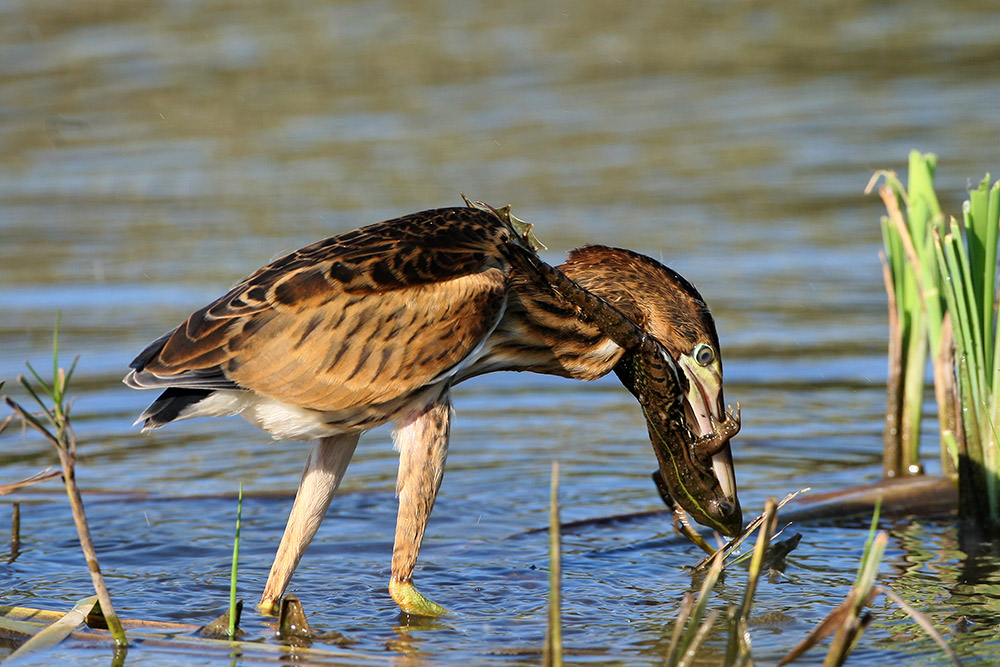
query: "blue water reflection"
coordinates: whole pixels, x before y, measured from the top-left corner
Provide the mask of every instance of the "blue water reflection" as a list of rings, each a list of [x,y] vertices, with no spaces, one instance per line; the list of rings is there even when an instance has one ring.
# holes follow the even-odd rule
[[[199,1],[142,5],[110,0],[92,8],[65,1],[4,3],[0,8],[0,375],[12,385],[25,360],[47,369],[55,315],[61,312],[64,359],[81,354],[73,407],[81,443],[80,477],[103,566],[123,616],[206,623],[226,604],[235,487],[247,487],[240,596],[256,601],[307,452],[304,443],[277,443],[237,419],[185,423],[145,436],[129,425],[151,398],[119,384],[128,362],[141,347],[272,257],[325,236],[414,210],[460,203],[459,193],[503,205],[534,222],[553,262],[586,241],[627,246],[661,259],[693,281],[714,309],[724,349],[728,401],[743,403],[744,428],[734,447],[745,510],[805,486],[828,490],[878,478],[885,373],[885,305],[878,257],[880,204],[861,192],[874,169],[902,167],[910,148],[936,151],[944,206],[955,213],[964,188],[996,165],[998,16],[990,3],[680,3],[642,4],[304,2],[286,6]],[[418,569],[420,586],[459,614],[432,626],[403,627],[386,590],[394,510],[395,457],[385,428],[365,436],[339,498],[293,581],[315,626],[351,636],[356,654],[426,664],[537,664],[545,630],[547,547],[544,535],[523,532],[546,524],[550,459],[560,460],[565,521],[658,509],[649,474],[654,464],[636,404],[611,377],[589,385],[535,376],[497,375],[470,381],[454,392],[457,415],[448,470]],[[579,531],[565,536],[565,641],[579,661],[659,665],[694,554],[662,516]],[[761,585],[752,635],[758,662],[773,663],[844,596],[854,575],[867,529],[861,525],[798,527],[804,537],[784,576]],[[949,629],[958,616],[992,619],[991,577],[970,569],[950,524],[897,525],[883,577]],[[4,603],[64,609],[88,593],[90,584],[60,490],[52,485],[22,494],[23,552],[3,567]],[[856,657],[860,664],[946,664],[930,642],[892,611],[880,609]],[[55,462],[51,449],[12,430],[3,435],[3,482],[19,479]],[[43,660],[107,664],[107,651],[66,645]],[[962,653],[995,654],[995,637],[946,631]],[[129,654],[144,664],[189,664],[191,655],[146,647]],[[741,572],[722,586],[718,606],[739,600]],[[265,632],[251,613],[250,631]]]

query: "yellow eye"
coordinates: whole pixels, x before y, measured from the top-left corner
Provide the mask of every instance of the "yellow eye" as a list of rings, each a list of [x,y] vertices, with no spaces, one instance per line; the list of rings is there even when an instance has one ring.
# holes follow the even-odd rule
[[[698,344],[693,351],[693,357],[697,363],[703,366],[707,366],[714,362],[716,356],[712,346],[705,344]]]

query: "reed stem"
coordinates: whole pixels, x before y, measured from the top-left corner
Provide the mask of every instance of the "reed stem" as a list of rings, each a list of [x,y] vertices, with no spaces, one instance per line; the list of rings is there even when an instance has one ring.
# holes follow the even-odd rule
[[[103,616],[117,646],[126,647],[128,643],[124,630],[115,611],[100,568],[84,509],[82,497],[75,478],[75,467],[77,443],[71,424],[67,399],[68,384],[76,366],[76,359],[67,370],[59,367],[59,328],[60,320],[58,315],[53,338],[53,378],[51,384],[47,382],[28,364],[28,368],[38,386],[34,385],[22,375],[19,379],[21,384],[37,403],[52,430],[37,417],[8,396],[4,400],[26,424],[32,426],[54,445],[59,457],[63,480],[81,545]],[[50,400],[51,408],[40,395],[45,394]]]
[[[910,153],[908,185],[905,189],[892,172],[876,174],[886,182],[880,191],[888,215],[881,221],[885,246],[884,275],[890,310],[889,376],[884,447],[884,470],[887,477],[919,472],[919,437],[927,355],[931,352],[939,420],[941,461],[944,472],[959,478],[959,515],[980,529],[1000,530],[1000,336],[996,312],[997,257],[1000,232],[1000,180],[991,187],[988,174],[970,194],[963,206],[962,222],[946,221],[934,190],[935,156]]]
[[[549,603],[547,632],[543,663],[547,667],[563,667],[563,654],[561,626],[561,553],[560,520],[558,500],[559,478],[559,464],[554,459],[552,466],[550,493],[549,534],[550,563],[549,572]]]

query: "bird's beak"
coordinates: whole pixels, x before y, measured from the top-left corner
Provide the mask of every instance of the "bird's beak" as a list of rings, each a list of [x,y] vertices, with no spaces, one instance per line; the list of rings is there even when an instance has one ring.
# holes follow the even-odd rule
[[[626,355],[614,369],[619,378],[638,400],[645,416],[651,443],[659,465],[654,477],[657,487],[668,506],[683,509],[698,523],[711,527],[726,536],[736,536],[742,528],[742,513],[737,496],[729,440],[739,429],[739,420],[737,415],[727,415],[725,421],[715,420],[711,402],[706,402],[698,386],[712,387],[700,374],[694,374],[699,381],[694,383],[687,375],[688,371],[664,349],[655,343],[649,343],[650,349],[642,349],[635,355]],[[706,392],[710,400],[721,401],[721,390]],[[703,425],[699,423],[698,415],[702,415]],[[729,492],[723,490],[724,482]]]
[[[686,376],[688,387],[685,393],[685,412],[689,428],[696,437],[704,437],[718,432],[721,426],[738,430],[739,426],[724,423],[734,418],[728,414],[724,408],[721,367],[718,363],[705,367],[700,365],[687,355],[681,355],[678,364]],[[718,451],[711,455],[712,470],[727,501],[738,506],[737,489],[730,443],[728,438]]]

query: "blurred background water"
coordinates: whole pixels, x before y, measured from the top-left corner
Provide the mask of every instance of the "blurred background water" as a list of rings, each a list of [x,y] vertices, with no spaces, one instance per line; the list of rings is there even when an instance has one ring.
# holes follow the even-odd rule
[[[120,384],[129,360],[148,342],[273,257],[323,237],[404,213],[460,203],[460,193],[502,206],[535,223],[552,262],[587,241],[628,247],[660,259],[694,282],[713,308],[724,351],[727,399],[744,405],[744,427],[734,446],[744,509],[756,513],[765,499],[807,486],[824,491],[878,478],[886,360],[885,300],[878,257],[880,203],[862,190],[875,169],[901,170],[911,147],[938,153],[942,205],[957,214],[966,187],[1000,165],[1000,15],[992,1],[705,2],[303,1],[0,1],[0,377],[11,385],[27,360],[48,369],[53,324],[61,312],[64,361],[79,353],[73,408],[81,444],[79,472],[95,537],[120,615],[206,623],[226,605],[235,488],[246,485],[241,597],[256,602],[307,452],[307,444],[275,442],[238,419],[195,421],[141,436],[130,424],[152,398]],[[613,377],[587,384],[537,376],[496,374],[459,386],[449,466],[416,575],[422,589],[458,614],[430,625],[406,625],[386,593],[394,514],[395,457],[385,428],[365,436],[338,499],[292,583],[315,624],[358,640],[351,649],[407,664],[536,664],[545,634],[546,537],[517,534],[546,522],[550,459],[561,461],[563,519],[571,520],[658,508],[649,474],[654,464],[637,406]],[[659,665],[680,596],[694,585],[682,568],[698,558],[662,518],[581,531],[565,537],[565,643],[579,662]],[[966,558],[949,523],[896,524],[883,578],[926,612],[964,655],[997,654],[997,560]],[[802,526],[803,541],[784,576],[759,589],[753,653],[761,665],[776,661],[843,597],[853,579],[866,530],[860,525]],[[54,484],[21,496],[24,551],[0,569],[4,603],[62,609],[88,594],[89,581],[63,497]],[[945,664],[931,642],[893,608],[880,608],[856,656],[858,664]],[[48,445],[14,431],[0,440],[3,481],[19,480],[56,461]],[[41,658],[104,665],[109,651],[76,646]],[[141,646],[129,654],[145,664],[186,664],[190,657]],[[739,574],[714,605],[739,597]]]

